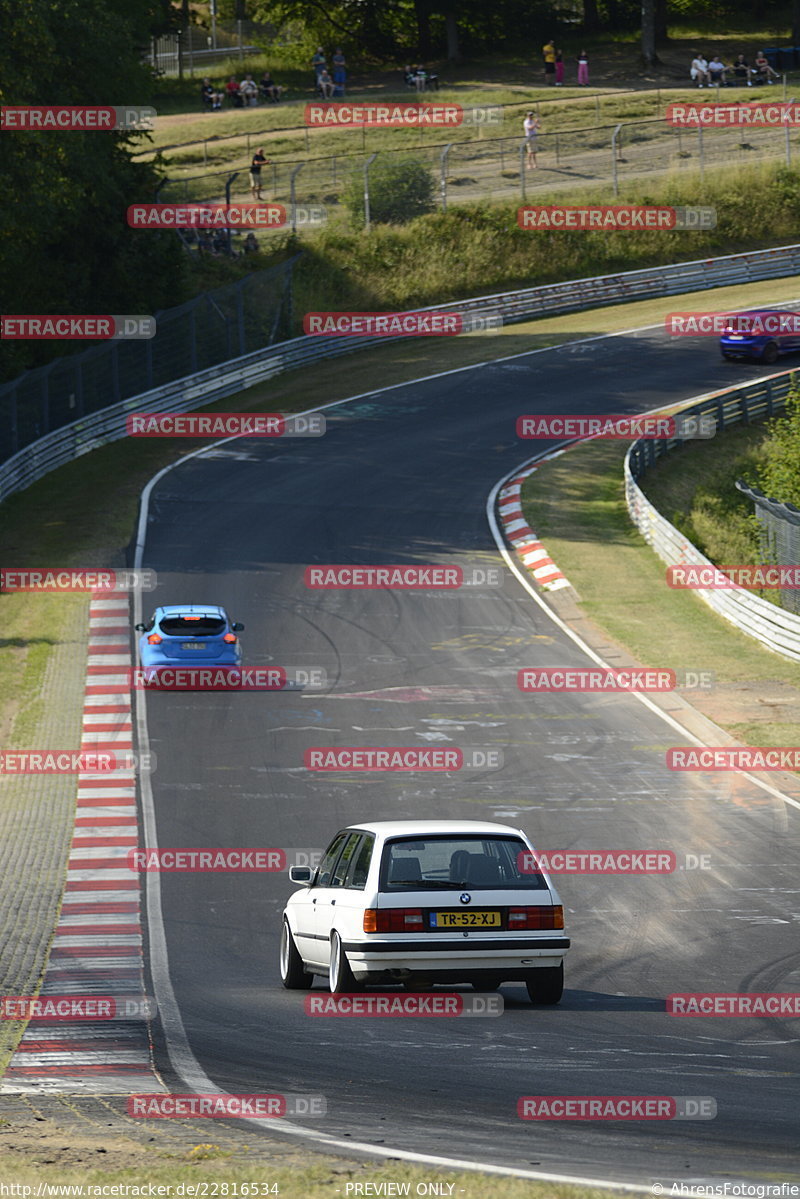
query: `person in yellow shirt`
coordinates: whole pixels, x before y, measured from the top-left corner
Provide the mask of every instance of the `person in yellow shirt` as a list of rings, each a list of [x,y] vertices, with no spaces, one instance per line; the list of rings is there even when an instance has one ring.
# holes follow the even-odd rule
[[[544,61],[545,85],[553,85],[555,80],[556,66],[556,48],[551,37],[542,49]]]

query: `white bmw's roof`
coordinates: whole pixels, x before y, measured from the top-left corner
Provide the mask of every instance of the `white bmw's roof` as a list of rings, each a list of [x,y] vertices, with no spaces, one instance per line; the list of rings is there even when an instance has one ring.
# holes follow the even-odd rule
[[[402,821],[382,821],[354,822],[348,827],[371,832],[380,837],[386,838],[395,836],[414,835],[435,835],[439,834],[460,835],[491,834],[496,835],[511,834],[518,835],[520,830],[511,826],[488,822],[464,820],[406,820]]]

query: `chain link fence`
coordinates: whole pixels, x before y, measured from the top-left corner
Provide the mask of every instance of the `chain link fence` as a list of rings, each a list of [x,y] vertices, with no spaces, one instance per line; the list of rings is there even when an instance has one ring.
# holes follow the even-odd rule
[[[682,129],[670,127],[663,118],[539,133],[535,169],[525,168],[526,143],[520,137],[488,138],[466,142],[429,142],[396,150],[378,150],[377,159],[384,162],[403,157],[425,163],[431,171],[440,207],[481,200],[534,202],[537,193],[588,185],[611,185],[616,195],[625,182],[636,177],[713,171],[718,168],[781,161],[790,166],[800,150],[800,129],[787,127]],[[340,205],[350,177],[356,173],[369,186],[368,162],[376,151],[359,150],[339,155],[274,160],[262,169],[265,199],[287,204],[294,198],[298,204],[324,204],[332,214]],[[224,200],[226,182],[236,170],[240,174],[232,193],[236,199],[247,196],[247,169],[252,146],[262,145],[269,159],[269,141],[252,134],[243,145],[241,162],[227,170],[169,176],[158,197],[165,202],[208,202]]]
[[[0,463],[46,434],[125,399],[255,351],[291,336],[291,288],[296,256],[277,266],[251,274],[238,281],[208,292],[184,304],[156,314],[156,335],[148,340],[109,340],[28,372],[0,388]]]
[[[800,509],[791,504],[778,502],[767,497],[760,489],[749,486],[737,479],[736,488],[753,502],[759,526],[762,558],[765,562],[782,565],[800,565]],[[781,588],[781,607],[791,612],[800,613],[800,590]]]

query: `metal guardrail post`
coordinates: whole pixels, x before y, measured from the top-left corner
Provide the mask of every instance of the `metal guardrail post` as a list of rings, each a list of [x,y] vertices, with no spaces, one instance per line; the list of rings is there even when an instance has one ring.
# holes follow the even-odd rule
[[[304,162],[297,165],[292,171],[290,175],[290,203],[292,215],[292,235],[296,234],[297,223],[296,216],[297,212],[296,203],[296,192],[295,181],[298,174],[307,164]]]
[[[445,146],[440,155],[440,193],[442,205],[442,211],[446,213],[447,205],[447,197],[446,193],[447,183],[447,177],[448,157],[454,143],[450,143]]]
[[[700,178],[702,182],[704,178],[704,150],[703,131],[702,126],[698,125],[697,131],[698,135],[698,144],[699,164]]]
[[[365,230],[369,231],[371,222],[370,216],[369,179],[369,167],[379,154],[375,151],[366,161],[363,168],[364,182],[364,208]]]
[[[617,138],[619,133],[622,128],[622,123],[618,123],[612,134],[612,154],[613,176],[613,190],[616,198],[619,193],[617,167]]]
[[[231,203],[231,190],[233,182],[240,172],[236,171],[229,175],[225,185],[226,207],[229,208]],[[229,225],[226,225],[226,232],[227,250],[228,256],[232,256],[232,249],[231,230]]]
[[[790,131],[790,126],[788,120],[785,124],[785,158],[787,166],[791,166],[791,154]],[[790,104],[794,103],[795,98],[793,97],[786,103]],[[784,77],[784,100],[785,98],[785,75]]]

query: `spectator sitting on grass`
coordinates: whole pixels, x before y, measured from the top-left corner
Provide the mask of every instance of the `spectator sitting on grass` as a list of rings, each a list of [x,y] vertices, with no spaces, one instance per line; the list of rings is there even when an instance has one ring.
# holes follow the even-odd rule
[[[259,252],[260,248],[254,233],[251,230],[247,235],[243,247],[244,253],[246,254]]]
[[[732,68],[724,64],[718,54],[715,54],[708,64],[708,71],[710,84],[723,84],[726,82],[725,77],[726,72],[730,71]]]
[[[235,76],[231,76],[226,86],[226,92],[229,100],[234,107],[244,107],[244,101],[240,90],[240,86]]]
[[[320,73],[317,80],[318,87],[322,95],[323,99],[331,99],[333,95],[335,85],[327,69],[325,67]]]
[[[765,81],[769,84],[778,79],[779,75],[771,66],[765,55],[763,50],[759,50],[756,56],[754,63],[757,81],[761,82]]]
[[[733,69],[736,78],[738,82],[746,82],[747,86],[752,86],[752,81],[751,77],[754,72],[749,66],[748,62],[743,53],[740,53],[735,61]]]
[[[709,65],[703,54],[695,52],[690,69],[690,76],[700,89],[709,83]]]
[[[418,65],[416,69],[418,74],[422,74],[425,79],[426,86],[429,85],[434,90],[439,91],[439,79],[438,75],[430,71],[426,71],[422,65]]]
[[[210,82],[210,78],[207,77],[203,79],[201,87],[201,101],[205,109],[214,111],[221,110],[222,104],[222,94],[218,92]]]
[[[258,87],[253,78],[249,73],[240,84],[240,90],[243,100],[245,106],[257,106],[258,102]]]
[[[274,81],[269,71],[266,69],[259,82],[259,89],[264,98],[278,103],[281,93],[284,89]]]

